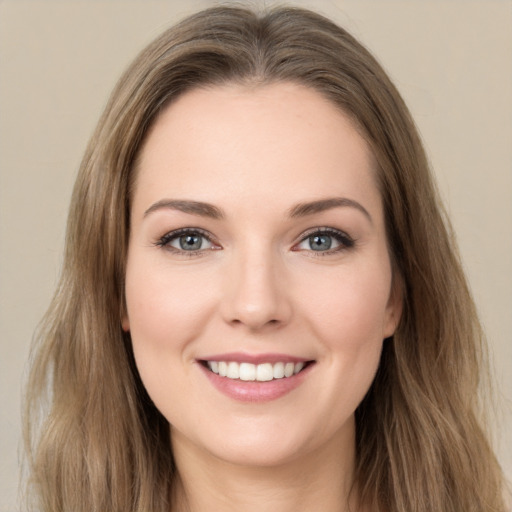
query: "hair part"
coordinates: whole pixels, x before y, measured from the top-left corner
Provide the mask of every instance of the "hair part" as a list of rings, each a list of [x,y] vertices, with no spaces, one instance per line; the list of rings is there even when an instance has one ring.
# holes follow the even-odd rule
[[[379,370],[369,392],[357,410],[357,488],[362,498],[376,510],[410,512],[478,510],[504,511],[502,474],[485,434],[478,400],[481,377],[487,375],[483,336],[455,247],[454,236],[442,210],[419,135],[403,100],[377,61],[347,32],[319,14],[296,8],[278,8],[259,14],[241,7],[216,7],[194,14],[162,34],[137,57],[118,83],[86,151],[73,192],[67,230],[65,259],[60,284],[35,340],[32,370],[28,384],[24,426],[31,480],[40,511],[168,511],[175,474],[168,423],[152,403],[143,386],[134,363],[130,337],[120,329],[124,306],[124,279],[129,230],[130,199],[136,180],[137,158],[147,133],[161,110],[190,89],[238,82],[252,87],[275,82],[293,82],[314,89],[349,115],[372,149],[384,207],[388,240],[395,271],[403,288],[403,315],[396,334],[385,342]],[[46,397],[48,411],[42,412],[40,405]]]

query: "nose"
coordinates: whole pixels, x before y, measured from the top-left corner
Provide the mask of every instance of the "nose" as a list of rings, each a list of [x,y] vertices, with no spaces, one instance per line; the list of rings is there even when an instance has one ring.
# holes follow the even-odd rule
[[[288,323],[292,314],[291,298],[281,263],[276,255],[272,255],[270,250],[257,252],[253,251],[242,251],[233,257],[225,277],[225,292],[223,296],[221,311],[225,321],[234,326],[244,326],[251,331],[258,331],[270,328],[277,328]]]

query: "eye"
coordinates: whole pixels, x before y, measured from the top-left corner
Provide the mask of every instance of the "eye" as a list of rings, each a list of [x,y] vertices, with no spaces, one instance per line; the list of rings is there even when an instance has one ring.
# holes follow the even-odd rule
[[[156,242],[156,245],[170,250],[174,252],[183,253],[194,254],[198,252],[209,250],[218,249],[219,247],[212,242],[210,235],[203,231],[196,228],[185,228],[179,230],[173,231],[166,234]]]
[[[312,251],[318,253],[331,253],[338,252],[342,250],[350,248],[354,246],[354,241],[350,236],[343,232],[332,228],[326,228],[318,229],[317,227],[314,231],[307,233],[300,243],[294,246],[293,250],[301,250]]]

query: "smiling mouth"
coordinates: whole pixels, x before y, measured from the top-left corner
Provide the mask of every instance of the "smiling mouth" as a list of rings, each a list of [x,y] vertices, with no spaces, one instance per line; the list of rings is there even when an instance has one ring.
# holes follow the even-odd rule
[[[268,382],[280,379],[286,379],[298,374],[308,366],[314,363],[314,361],[299,362],[295,363],[291,362],[283,362],[255,364],[244,362],[240,363],[232,361],[200,361],[204,366],[217,375],[229,379],[250,382]]]

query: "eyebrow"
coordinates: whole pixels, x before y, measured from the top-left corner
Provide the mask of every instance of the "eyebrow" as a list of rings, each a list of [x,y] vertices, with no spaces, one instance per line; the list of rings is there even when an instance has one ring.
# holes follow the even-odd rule
[[[217,220],[226,218],[223,210],[209,203],[190,200],[163,199],[156,202],[147,209],[144,213],[144,217],[155,211],[163,209],[168,209],[175,210],[194,215],[211,218]],[[372,218],[368,211],[358,202],[351,199],[338,197],[324,199],[301,203],[294,206],[287,211],[290,218],[299,218],[323,212],[338,207],[351,207],[361,211],[372,223]]]
[[[144,217],[155,211],[162,209],[169,209],[181,211],[189,214],[206,217],[219,220],[224,218],[225,216],[222,210],[215,206],[208,203],[188,200],[180,200],[164,199],[159,201],[158,201],[149,207],[144,213]]]
[[[290,209],[288,215],[292,218],[302,217],[322,212],[331,209],[339,207],[349,207],[357,209],[365,215],[370,222],[372,222],[372,218],[369,212],[358,202],[349,198],[337,197],[333,197],[304,203],[300,203]]]

